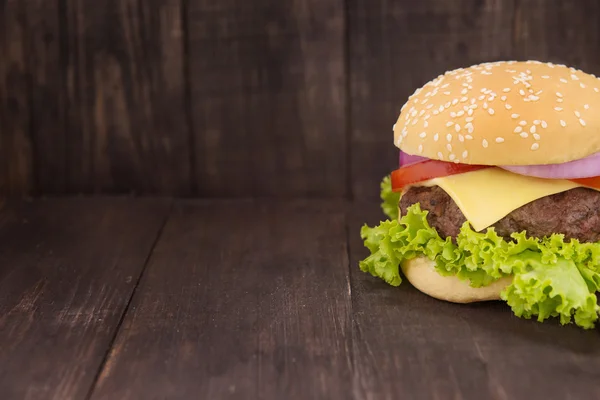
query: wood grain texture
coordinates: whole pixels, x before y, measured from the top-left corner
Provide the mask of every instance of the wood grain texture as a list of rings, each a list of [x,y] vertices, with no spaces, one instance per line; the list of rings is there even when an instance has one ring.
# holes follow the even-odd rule
[[[515,45],[515,54],[522,59],[537,59],[543,61],[550,61],[580,68],[589,73],[600,74],[600,53],[598,49],[600,45],[600,2],[593,0],[561,0],[550,2],[542,0],[518,0],[516,9],[514,29]]]
[[[0,390],[3,399],[84,399],[90,389],[116,331],[117,326],[168,211],[168,203],[148,200],[109,199],[69,200],[56,199],[8,206],[0,215]]]
[[[508,306],[501,302],[460,305],[438,301],[419,292],[405,280],[400,287],[395,288],[360,271],[357,263],[368,254],[360,239],[359,233],[362,223],[376,224],[382,217],[376,204],[357,204],[349,220],[349,237],[354,326],[353,344],[355,398],[362,399],[518,399],[585,399],[600,398],[600,388],[597,384],[600,374],[600,343],[597,330],[585,331],[573,326],[561,327],[555,320],[542,323],[516,318]]]
[[[347,399],[351,398],[350,319],[350,301],[343,207],[338,204],[296,202],[287,204],[226,202],[201,205],[183,204],[176,208],[155,251],[114,346],[91,399],[189,399]]]
[[[188,18],[193,120],[195,147],[195,166],[199,194],[203,196],[233,196],[242,197],[279,196],[312,196],[341,197],[347,194],[344,43],[344,0],[301,0],[292,2],[263,0],[249,2],[198,0],[190,2]]]
[[[27,48],[28,38],[28,19],[26,3],[16,0],[0,0],[0,197],[15,196],[31,193],[34,187],[32,144],[30,134],[31,122],[29,64]]]
[[[46,151],[38,151],[39,169],[50,168],[54,170],[62,168],[54,154],[65,154],[66,192],[98,193],[103,192],[133,192],[145,194],[190,194],[190,162],[189,133],[185,111],[184,47],[181,0],[112,0],[97,2],[81,0],[66,0],[63,12],[61,67],[65,71],[67,136],[64,150],[59,148],[64,142],[52,142],[51,131],[39,129],[36,134]],[[61,189],[50,173],[41,175],[40,186],[45,193]]]
[[[378,0],[348,0],[349,40],[349,64],[351,93],[350,125],[351,129],[352,163],[351,167],[354,196],[358,199],[376,199],[379,194],[379,183],[384,176],[397,167],[398,152],[393,143],[392,127],[409,95],[425,83],[448,70],[481,62],[505,59],[512,55],[512,24],[514,12],[514,1],[484,0],[425,0],[421,1],[405,0],[388,1]]]

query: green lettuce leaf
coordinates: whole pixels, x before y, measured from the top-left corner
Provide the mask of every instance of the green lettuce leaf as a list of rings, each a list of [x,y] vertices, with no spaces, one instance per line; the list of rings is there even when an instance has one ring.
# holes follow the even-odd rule
[[[595,293],[600,289],[600,243],[581,243],[575,240],[565,241],[563,236],[557,234],[547,238],[528,238],[525,232],[514,233],[511,241],[506,241],[491,228],[484,232],[475,232],[467,222],[462,226],[455,243],[449,238],[443,240],[427,221],[427,211],[421,210],[419,204],[414,204],[408,209],[406,214],[399,219],[384,221],[374,227],[362,226],[361,236],[370,252],[369,256],[360,262],[360,269],[395,286],[401,284],[400,266],[404,261],[420,256],[424,256],[435,262],[437,272],[444,276],[456,276],[474,287],[486,286],[504,276],[513,275],[513,281],[501,294],[502,299],[511,307],[516,316],[527,318],[537,317],[538,322],[553,317],[559,317],[562,324],[573,322],[584,328],[592,328],[598,318],[599,309]]]
[[[397,220],[399,215],[398,206],[401,194],[393,192],[391,182],[391,178],[388,174],[388,176],[384,177],[380,185],[381,189],[381,194],[380,196],[382,200],[381,207],[385,215],[392,220]]]

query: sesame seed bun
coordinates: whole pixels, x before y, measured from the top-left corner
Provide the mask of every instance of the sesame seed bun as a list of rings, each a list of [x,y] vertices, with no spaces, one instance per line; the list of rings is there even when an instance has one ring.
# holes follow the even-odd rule
[[[461,280],[455,276],[443,276],[437,273],[434,266],[434,262],[425,257],[418,257],[404,262],[401,267],[404,274],[410,283],[418,290],[434,298],[445,301],[456,303],[467,303],[496,300],[500,300],[500,294],[512,281],[512,276],[502,278],[485,287],[475,288],[471,287],[467,282]]]
[[[520,62],[510,61],[483,64],[447,72],[417,90],[403,107],[398,120],[394,127],[394,144],[404,152],[429,158],[471,164],[496,165],[525,165],[562,163],[579,159],[600,151],[600,78],[566,66],[534,61]]]

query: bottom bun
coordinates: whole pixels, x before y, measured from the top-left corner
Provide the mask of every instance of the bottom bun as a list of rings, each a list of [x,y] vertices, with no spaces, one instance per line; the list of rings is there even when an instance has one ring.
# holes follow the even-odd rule
[[[404,262],[401,267],[404,274],[410,283],[420,291],[432,297],[437,299],[455,303],[468,303],[484,301],[500,300],[500,294],[512,281],[512,276],[503,277],[487,286],[478,288],[471,287],[468,283],[454,276],[443,276],[438,273],[435,268],[435,263],[426,257],[419,257]]]

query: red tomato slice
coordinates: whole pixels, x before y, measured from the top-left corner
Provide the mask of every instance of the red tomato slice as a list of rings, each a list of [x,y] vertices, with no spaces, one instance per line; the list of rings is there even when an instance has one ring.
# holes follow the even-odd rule
[[[585,178],[569,179],[572,181],[581,185],[597,189],[600,189],[600,177],[588,177],[590,178]]]
[[[479,165],[472,165],[447,162],[435,160],[428,160],[419,162],[402,167],[392,172],[391,176],[392,186],[392,190],[395,192],[401,191],[405,186],[429,180],[435,178],[459,174],[473,171],[485,168],[489,168],[491,166]]]

